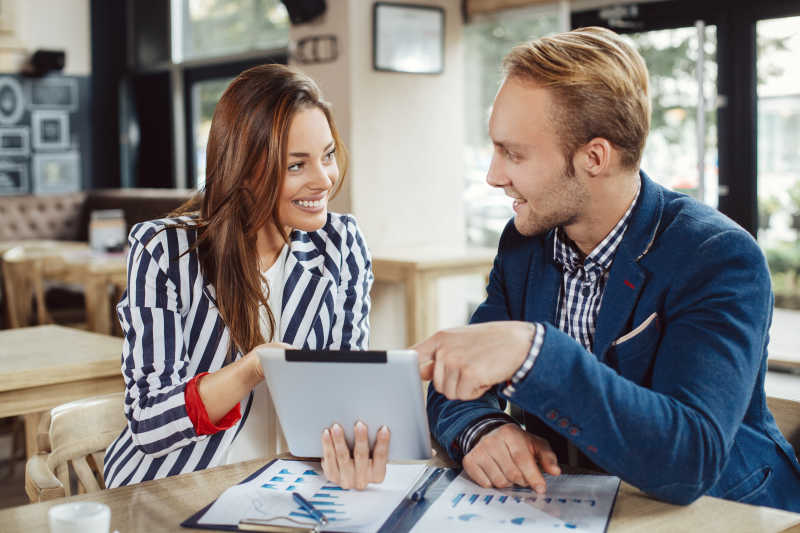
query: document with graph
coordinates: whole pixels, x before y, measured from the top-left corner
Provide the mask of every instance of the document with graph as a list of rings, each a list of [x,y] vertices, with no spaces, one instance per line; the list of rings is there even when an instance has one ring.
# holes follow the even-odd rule
[[[500,532],[513,531],[526,532],[564,530],[602,533],[606,527],[619,485],[619,479],[611,476],[547,476],[547,493],[539,495],[527,488],[483,489],[457,470],[430,467],[425,464],[389,464],[384,482],[361,491],[344,489],[325,480],[319,461],[279,460],[271,462],[238,484],[225,490],[216,500],[183,522],[183,527],[220,530],[308,531],[319,524],[292,494],[298,494],[327,519],[327,524],[319,529],[326,532],[385,533],[460,531]]]
[[[507,531],[532,532],[574,531],[604,533],[620,482],[618,477],[595,475],[564,475],[556,477],[545,475],[547,486],[546,494],[538,495],[529,488],[517,487],[506,489],[485,489],[474,483],[463,471],[445,490],[419,520],[411,531],[417,533],[449,531],[470,532],[503,532]]]
[[[320,510],[329,521],[324,531],[377,532],[399,504],[417,483],[420,477],[428,468],[425,464],[400,465],[388,464],[385,481],[379,485],[371,485],[364,491],[348,490],[327,482],[323,475],[320,463],[292,460],[275,460],[243,482],[228,489],[208,507],[183,523],[183,527],[236,530],[241,520],[261,521],[272,526],[303,527],[314,527],[315,519],[294,501],[292,493],[298,493]]]

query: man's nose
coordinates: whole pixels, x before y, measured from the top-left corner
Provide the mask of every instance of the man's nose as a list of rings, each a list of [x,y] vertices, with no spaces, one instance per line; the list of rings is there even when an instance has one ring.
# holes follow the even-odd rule
[[[509,184],[509,180],[505,175],[502,164],[496,154],[492,158],[486,179],[487,183],[491,186],[496,187],[503,187]]]

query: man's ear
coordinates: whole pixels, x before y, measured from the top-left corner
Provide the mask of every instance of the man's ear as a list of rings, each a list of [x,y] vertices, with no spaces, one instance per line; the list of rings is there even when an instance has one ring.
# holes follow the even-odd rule
[[[591,177],[597,176],[606,172],[611,165],[613,156],[613,145],[606,139],[602,137],[595,137],[590,140],[577,151],[575,155],[575,167],[583,170]]]

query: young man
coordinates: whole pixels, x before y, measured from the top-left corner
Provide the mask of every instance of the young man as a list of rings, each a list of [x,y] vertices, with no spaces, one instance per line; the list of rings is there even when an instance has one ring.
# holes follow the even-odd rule
[[[518,483],[545,490],[540,470],[558,475],[558,462],[596,466],[661,499],[684,505],[705,494],[750,503],[800,511],[800,464],[765,405],[764,381],[772,300],[768,269],[759,247],[747,232],[713,209],[659,186],[638,169],[650,117],[647,69],[640,55],[615,33],[601,28],[587,28],[540,39],[514,48],[504,61],[506,76],[495,101],[488,128],[496,149],[486,181],[514,199],[515,218],[504,230],[484,301],[467,327],[440,332],[418,345],[422,378],[433,380],[427,407],[433,434],[475,481],[484,486]],[[511,400],[514,419],[503,412],[506,400]]]

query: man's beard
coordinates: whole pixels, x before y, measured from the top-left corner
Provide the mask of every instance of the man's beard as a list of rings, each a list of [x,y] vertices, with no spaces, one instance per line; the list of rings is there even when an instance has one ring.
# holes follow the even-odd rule
[[[573,165],[567,164],[561,173],[561,179],[557,181],[551,190],[545,191],[545,195],[549,197],[544,200],[554,207],[543,214],[534,213],[530,208],[530,204],[527,200],[521,209],[528,209],[527,217],[522,220],[518,213],[514,216],[514,223],[517,231],[524,236],[536,236],[547,232],[557,227],[572,224],[580,215],[588,199],[588,192],[585,186],[576,178]],[[567,159],[571,163],[571,158]]]

